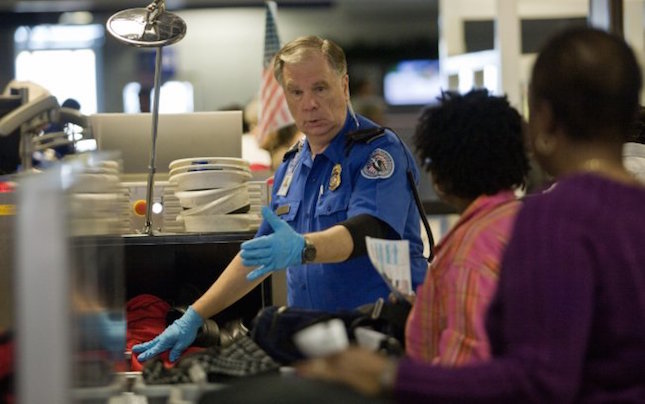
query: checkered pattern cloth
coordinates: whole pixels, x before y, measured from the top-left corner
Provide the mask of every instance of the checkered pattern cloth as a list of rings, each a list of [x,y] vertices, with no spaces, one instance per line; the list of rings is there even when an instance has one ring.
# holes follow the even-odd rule
[[[144,381],[148,384],[169,384],[207,382],[216,382],[228,377],[239,377],[250,376],[272,371],[277,371],[280,365],[269,356],[247,335],[239,335],[225,347],[216,346],[197,353],[188,355],[179,360],[173,368],[166,368],[161,359],[154,359],[145,365],[142,374]]]

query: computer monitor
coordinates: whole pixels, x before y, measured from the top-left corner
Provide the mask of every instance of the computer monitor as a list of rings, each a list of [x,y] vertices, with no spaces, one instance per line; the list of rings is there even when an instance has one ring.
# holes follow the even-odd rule
[[[242,111],[217,111],[159,115],[158,130],[156,145],[156,172],[163,175],[168,173],[169,162],[178,159],[196,157],[241,157]],[[152,117],[150,113],[99,113],[90,116],[90,124],[99,150],[115,150],[121,153],[124,174],[136,174],[147,173],[152,145]]]
[[[383,93],[386,103],[390,106],[417,106],[426,105],[436,101],[436,99],[441,93],[441,83],[439,73],[439,64],[438,60],[422,59],[417,60],[403,60],[388,69],[383,78]]]
[[[16,172],[20,163],[19,147],[20,141],[20,133],[19,128],[12,133],[6,136],[0,135],[0,175],[9,174]],[[4,96],[0,95],[0,119],[17,108],[22,104],[22,100],[12,96]]]

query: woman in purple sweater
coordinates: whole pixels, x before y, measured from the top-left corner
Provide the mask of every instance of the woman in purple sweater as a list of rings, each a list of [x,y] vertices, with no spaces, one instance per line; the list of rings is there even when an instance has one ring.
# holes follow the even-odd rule
[[[341,354],[307,362],[298,368],[301,375],[344,383],[368,395],[389,395],[399,402],[530,402],[645,403],[645,188],[622,166],[621,147],[636,114],[641,84],[640,70],[633,53],[621,39],[601,31],[583,28],[564,32],[551,39],[539,56],[532,72],[529,133],[533,153],[543,168],[558,180],[548,192],[527,198],[520,212],[502,266],[498,292],[488,313],[487,329],[494,357],[488,362],[462,368],[446,368],[419,363],[407,358],[395,361],[371,352],[353,348]]]

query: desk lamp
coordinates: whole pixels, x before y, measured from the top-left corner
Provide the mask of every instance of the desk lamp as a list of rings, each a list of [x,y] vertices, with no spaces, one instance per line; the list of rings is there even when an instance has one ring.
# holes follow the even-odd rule
[[[118,40],[128,45],[143,48],[156,48],[156,56],[154,82],[154,96],[152,112],[152,140],[146,194],[146,215],[143,233],[152,234],[151,218],[152,208],[152,198],[155,169],[156,144],[158,124],[162,52],[163,47],[177,42],[185,36],[186,30],[186,23],[179,17],[166,11],[165,0],[155,0],[144,8],[136,8],[120,11],[109,18],[106,25],[109,33]]]

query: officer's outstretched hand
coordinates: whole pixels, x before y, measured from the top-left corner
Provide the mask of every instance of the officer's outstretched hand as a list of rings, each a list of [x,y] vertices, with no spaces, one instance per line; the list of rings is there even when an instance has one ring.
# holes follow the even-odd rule
[[[302,251],[305,244],[304,237],[292,229],[290,225],[275,215],[269,207],[263,205],[262,210],[262,214],[264,218],[273,229],[275,233],[268,235],[259,237],[242,243],[241,248],[241,258],[245,266],[260,266],[247,275],[247,280],[254,280],[268,273],[284,269],[290,266],[297,265],[302,262]]]
[[[190,305],[183,316],[176,320],[159,335],[152,340],[144,343],[133,346],[132,351],[138,355],[137,358],[141,363],[169,349],[171,350],[169,356],[170,362],[175,362],[181,354],[195,339],[198,329],[203,325],[203,319]]]

